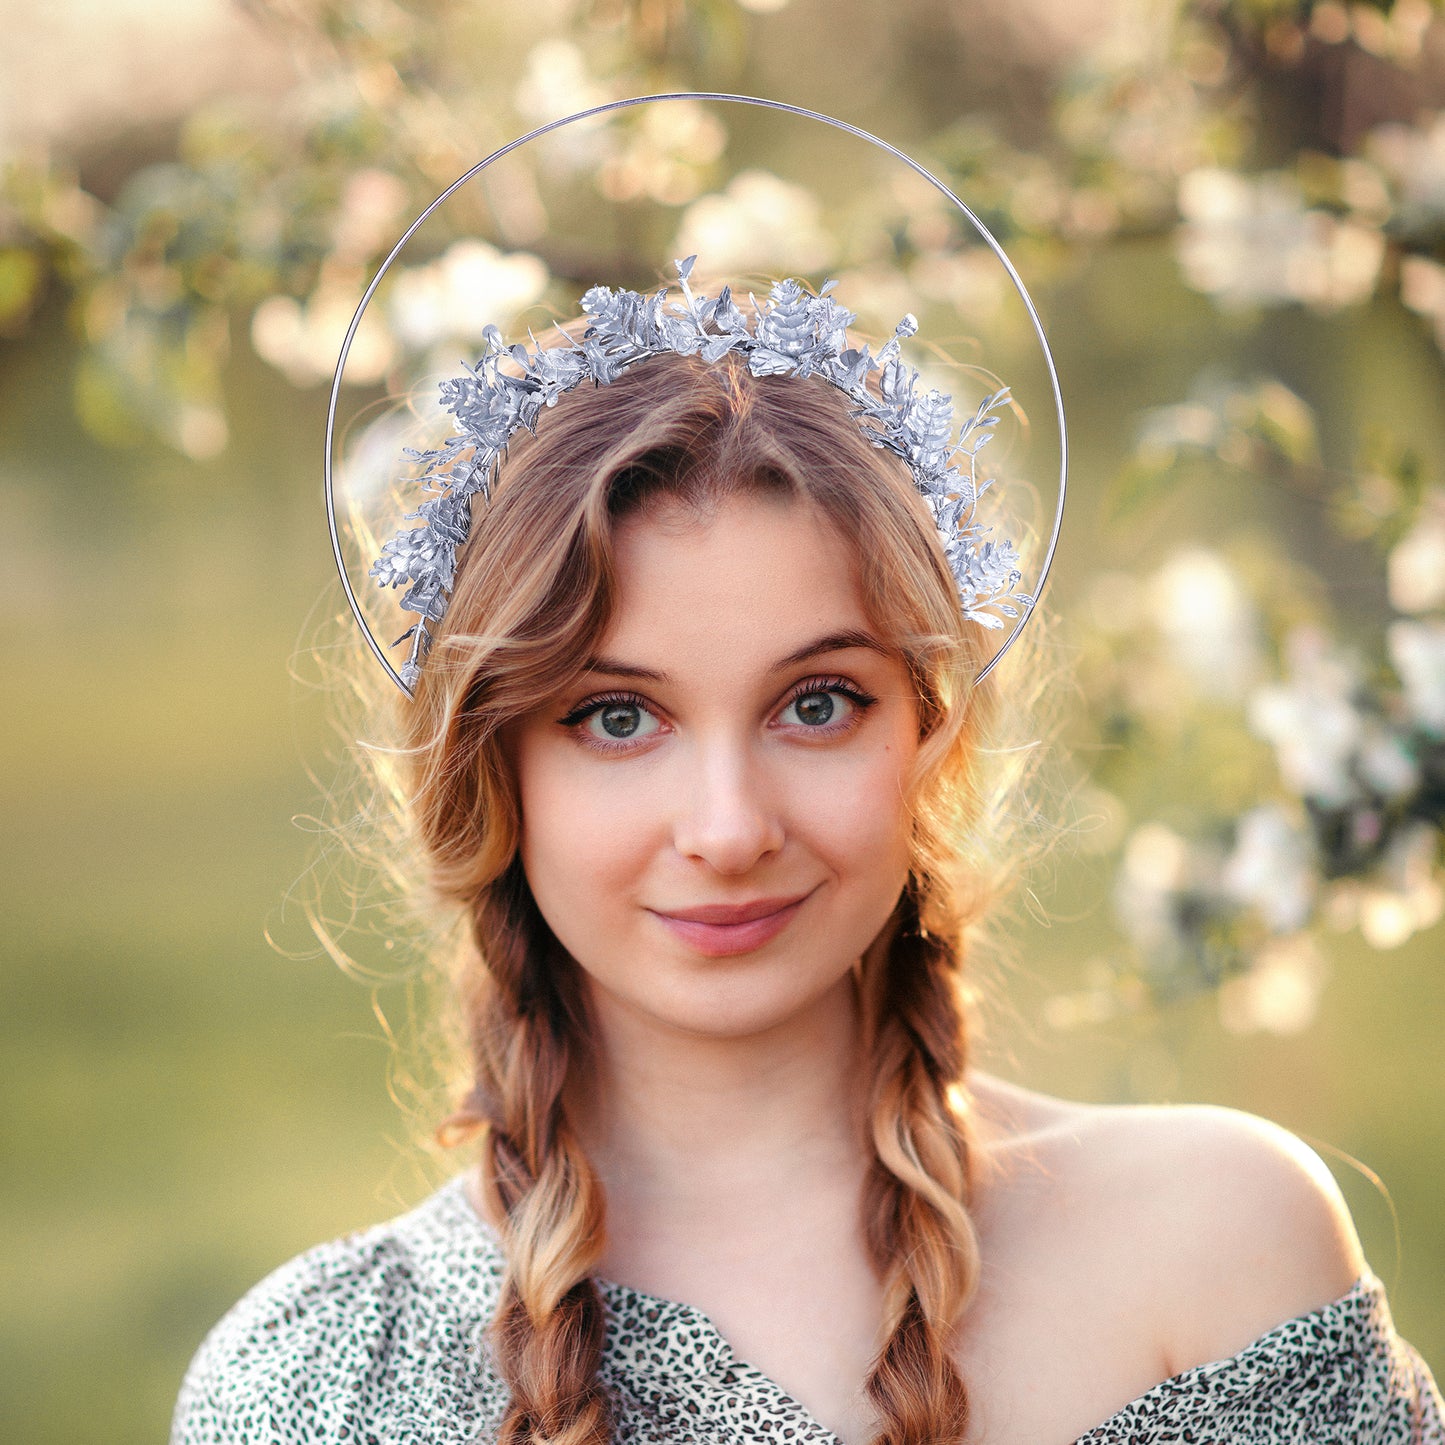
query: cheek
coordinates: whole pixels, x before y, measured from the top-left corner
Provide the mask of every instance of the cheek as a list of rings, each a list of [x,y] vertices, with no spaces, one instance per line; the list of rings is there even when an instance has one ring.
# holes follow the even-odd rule
[[[579,764],[575,748],[542,746],[519,751],[517,775],[521,820],[521,859],[535,898],[546,915],[552,908],[584,901],[590,910],[615,899],[626,881],[637,873],[654,845],[655,813],[646,781],[636,779],[626,788],[622,769],[614,769],[615,779],[608,779],[606,770]]]
[[[832,860],[840,872],[878,874],[880,888],[907,871],[913,820],[904,798],[916,745],[907,733],[862,755],[839,755],[835,764],[821,766],[800,793],[793,811],[796,824],[816,851]]]

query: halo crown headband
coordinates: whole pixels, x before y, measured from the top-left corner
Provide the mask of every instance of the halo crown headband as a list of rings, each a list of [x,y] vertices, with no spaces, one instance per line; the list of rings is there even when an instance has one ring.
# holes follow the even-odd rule
[[[429,452],[406,451],[407,459],[424,467],[419,480],[434,494],[406,516],[422,523],[387,540],[368,573],[382,586],[408,586],[400,605],[420,617],[396,642],[412,641],[400,680],[413,688],[431,640],[427,625],[444,618],[454,580],[458,548],[470,536],[473,497],[488,499],[508,443],[521,430],[535,431],[541,412],[584,383],[606,384],[650,357],[671,353],[713,364],[732,354],[744,360],[752,376],[821,377],[847,396],[868,440],[905,460],[934,517],[966,618],[991,629],[1004,628],[1000,615],[1018,619],[1034,600],[1017,589],[1021,577],[1016,549],[1008,540],[992,540],[976,516],[977,499],[992,483],[978,480],[976,460],[1010,397],[1006,387],[984,398],[955,441],[951,397],[919,387],[919,372],[902,361],[898,342],[918,331],[916,319],[907,314],[877,354],[850,345],[846,328],[857,318],[833,301],[831,280],[815,295],[795,278],[778,281],[763,305],[750,297],[755,327],[725,286],[715,298],[693,293],[689,280],[696,256],[676,262],[682,299],[669,303],[669,286],[648,295],[595,285],[582,298],[588,325],[581,339],[547,347],[507,346],[494,325],[484,331],[486,349],[477,366],[441,384],[442,406],[454,415],[456,434]],[[867,384],[877,374],[877,394]]]
[[[775,100],[714,92],[679,92],[635,97],[601,104],[543,125],[498,149],[448,186],[411,224],[373,276],[344,337],[329,399],[324,465],[325,499],[334,558],[348,602],[370,650],[401,690],[410,696],[430,639],[426,624],[442,618],[455,575],[456,550],[470,534],[472,497],[487,496],[508,439],[524,427],[532,430],[542,410],[587,379],[605,385],[636,361],[670,352],[714,362],[735,352],[755,375],[820,376],[847,394],[866,437],[905,460],[933,513],[966,617],[989,628],[1002,629],[1001,614],[1016,621],[975,682],[983,682],[1019,635],[1044,587],[1061,531],[1067,480],[1066,424],[1057,371],[1035,306],[1010,259],[973,211],[929,171],[892,145],[847,122]],[[845,329],[854,318],[830,298],[831,281],[814,294],[795,278],[777,282],[763,306],[753,300],[754,328],[726,288],[715,298],[694,296],[688,283],[694,257],[678,263],[683,300],[668,305],[669,287],[649,295],[594,286],[582,299],[590,322],[581,342],[543,348],[507,347],[496,327],[485,328],[485,354],[467,374],[442,383],[443,406],[454,414],[458,434],[428,453],[407,452],[434,494],[407,516],[423,523],[388,540],[369,572],[383,587],[410,584],[401,605],[420,616],[393,646],[410,639],[410,654],[399,672],[372,631],[350,581],[337,524],[333,477],[337,406],[347,359],[369,302],[413,235],[448,198],[502,157],[549,132],[600,115],[668,101],[714,101],[764,108],[819,122],[866,141],[900,161],[954,205],[1000,262],[1026,309],[1047,371],[1058,428],[1059,475],[1053,526],[1034,587],[1021,593],[1017,554],[1009,541],[993,541],[974,517],[977,500],[991,483],[977,480],[975,461],[1010,397],[1006,388],[985,398],[954,440],[951,400],[937,391],[919,391],[917,371],[902,362],[898,343],[918,330],[914,317],[906,315],[877,355],[849,344]],[[877,373],[876,394],[866,383]]]

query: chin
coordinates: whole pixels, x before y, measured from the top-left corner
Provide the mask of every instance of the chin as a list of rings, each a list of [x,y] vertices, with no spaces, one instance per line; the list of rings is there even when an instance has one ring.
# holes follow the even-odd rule
[[[851,962],[818,977],[800,981],[794,965],[775,960],[776,969],[741,966],[743,959],[713,961],[706,966],[711,976],[657,980],[655,988],[618,994],[603,988],[595,991],[605,1013],[620,1004],[634,1019],[666,1031],[703,1040],[744,1040],[802,1024],[817,1016],[834,1011],[842,1001],[851,1007]]]

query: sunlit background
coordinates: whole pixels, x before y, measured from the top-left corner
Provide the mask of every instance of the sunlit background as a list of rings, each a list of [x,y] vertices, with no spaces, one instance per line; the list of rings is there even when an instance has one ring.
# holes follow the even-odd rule
[[[433,0],[2,1],[0,112],[0,799],[3,803],[0,1438],[126,1445],[163,1438],[181,1372],[203,1333],[251,1282],[302,1247],[396,1212],[441,1177],[414,1102],[405,986],[348,979],[314,941],[306,907],[342,916],[359,881],[335,845],[353,772],[319,681],[345,634],[319,493],[326,391],[340,338],[370,274],[420,205],[500,142],[589,102],[664,89],[719,89],[779,97],[868,127],[928,161],[975,205],[1029,279],[1059,356],[1075,451],[1069,524],[1050,594],[1048,791],[1029,841],[1050,846],[1017,895],[1005,958],[988,961],[987,1063],[1035,1087],[1099,1101],[1209,1100],[1267,1114],[1303,1134],[1333,1165],[1404,1334],[1445,1369],[1445,977],[1441,841],[1445,799],[1445,22],[1430,3],[1136,0],[540,0],[522,7]],[[451,206],[402,258],[354,350],[342,407],[350,475],[365,476],[413,384],[478,352],[482,327],[570,315],[585,284],[653,282],[675,256],[700,251],[709,269],[829,277],[876,334],[914,310],[966,392],[985,373],[1015,381],[1027,420],[996,460],[1049,509],[1053,439],[1026,326],[998,270],[943,203],[858,149],[758,111],[690,103],[655,108],[525,160]],[[345,944],[368,968],[404,974],[366,899]]]

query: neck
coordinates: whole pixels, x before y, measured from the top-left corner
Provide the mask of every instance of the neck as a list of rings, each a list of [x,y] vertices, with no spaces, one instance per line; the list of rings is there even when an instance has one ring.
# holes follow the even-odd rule
[[[597,1042],[590,1084],[573,1115],[613,1205],[687,1195],[734,1195],[756,1182],[776,1190],[780,1180],[856,1173],[865,1156],[863,1076],[858,1064],[860,1035],[857,1000],[852,980],[845,976],[827,996],[800,1015],[766,1031],[742,1037],[716,1037],[662,1030],[608,997],[592,999]]]

